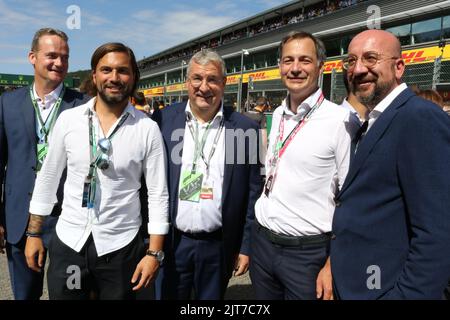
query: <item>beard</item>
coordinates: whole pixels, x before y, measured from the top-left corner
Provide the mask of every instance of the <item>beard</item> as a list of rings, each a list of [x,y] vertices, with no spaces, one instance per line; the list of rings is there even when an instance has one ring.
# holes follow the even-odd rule
[[[376,87],[371,91],[367,93],[364,93],[358,90],[357,85],[356,87],[353,82],[351,85],[351,90],[358,100],[358,101],[371,110],[373,110],[377,104],[379,104],[389,93],[395,85],[395,80],[394,78],[390,80],[382,82],[378,81],[374,82]]]
[[[119,87],[119,93],[113,94],[108,94],[106,91],[107,88],[112,87],[112,85],[106,85],[97,88],[99,94],[103,101],[105,101],[107,105],[115,106],[115,105],[123,103],[124,101],[128,101],[129,98],[131,94],[132,90],[128,85],[125,85],[121,83],[114,85],[114,87]]]

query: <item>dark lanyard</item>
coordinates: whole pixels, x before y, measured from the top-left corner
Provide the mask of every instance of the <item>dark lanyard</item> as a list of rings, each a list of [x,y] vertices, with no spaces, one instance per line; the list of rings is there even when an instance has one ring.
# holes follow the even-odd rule
[[[192,123],[192,119],[188,115],[186,119],[190,132],[195,144],[193,166],[191,171],[195,173],[198,158],[199,154],[206,166],[207,174],[208,176],[210,161],[216,149],[221,131],[224,126],[223,118],[220,123],[213,141],[213,144],[208,157],[207,160],[204,155],[204,147],[206,143],[206,139],[209,132],[210,127],[213,120],[208,124],[205,132],[204,133],[200,142],[200,144],[198,140],[199,129],[197,124],[195,133]]]
[[[96,167],[95,155],[94,144],[93,123],[92,119],[93,113],[91,109],[89,109],[88,117],[89,119],[89,133],[90,155],[90,167],[89,172],[88,179],[92,179],[94,175],[94,171]],[[107,139],[111,140],[115,134],[123,124],[126,120],[128,118],[129,114],[127,111],[121,118],[119,122]]]
[[[33,88],[34,84],[33,83],[30,87],[30,96],[40,127],[41,125],[41,130],[44,136],[44,142],[47,143],[48,141],[48,136],[55,123],[57,114],[61,104],[65,91],[65,87],[63,84],[63,87],[57,100],[51,112],[47,118],[45,122],[43,120],[33,92]],[[49,125],[47,129],[46,125],[50,118],[50,120]],[[38,138],[42,139],[41,137]]]

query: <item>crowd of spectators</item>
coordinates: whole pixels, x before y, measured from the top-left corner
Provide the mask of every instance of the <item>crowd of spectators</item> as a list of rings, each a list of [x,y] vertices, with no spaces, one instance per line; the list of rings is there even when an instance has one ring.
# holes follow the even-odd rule
[[[187,59],[200,50],[207,48],[216,48],[222,45],[244,38],[252,37],[256,35],[272,31],[287,25],[298,23],[326,15],[367,0],[327,0],[305,7],[299,9],[292,12],[251,25],[217,37],[207,41],[192,46],[164,56],[158,59],[150,60],[141,62],[140,69],[144,70],[183,58]]]

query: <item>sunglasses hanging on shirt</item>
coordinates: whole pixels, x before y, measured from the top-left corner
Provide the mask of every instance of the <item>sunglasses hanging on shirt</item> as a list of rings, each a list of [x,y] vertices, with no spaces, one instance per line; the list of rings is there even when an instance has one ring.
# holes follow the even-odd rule
[[[96,186],[97,173],[96,169],[105,170],[109,169],[111,167],[112,163],[110,156],[112,149],[112,145],[111,141],[113,137],[129,116],[128,111],[123,115],[111,134],[107,137],[99,139],[97,143],[94,145],[95,137],[92,118],[93,114],[89,108],[89,133],[90,155],[90,163],[89,172],[85,179],[82,198],[82,207],[93,208],[94,206]]]
[[[97,146],[98,146],[97,151],[97,157],[95,161],[95,164],[99,169],[104,170],[108,169],[111,163],[111,161],[109,155],[111,148],[111,143],[110,139],[106,138],[103,138],[98,141]]]

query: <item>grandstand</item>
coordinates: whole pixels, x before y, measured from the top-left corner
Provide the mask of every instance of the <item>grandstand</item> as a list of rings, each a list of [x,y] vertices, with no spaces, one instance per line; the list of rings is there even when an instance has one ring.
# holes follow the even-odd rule
[[[306,0],[290,2],[180,44],[139,61],[141,76],[138,88],[154,101],[161,101],[166,104],[187,99],[187,92],[184,83],[186,75],[186,64],[194,53],[204,48],[214,48],[225,58],[228,78],[225,94],[225,103],[231,105],[237,101],[241,101],[241,107],[247,99],[255,101],[259,95],[266,95],[273,106],[279,105],[287,92],[282,86],[278,69],[278,45],[283,36],[294,30],[302,30],[310,32],[322,39],[326,45],[328,58],[321,81],[321,85],[327,98],[337,103],[341,102],[345,95],[342,79],[342,67],[341,58],[345,56],[348,44],[354,35],[367,28],[368,19],[373,18],[375,4],[380,10],[380,20],[369,20],[380,23],[381,28],[394,33],[401,41],[407,66],[404,79],[407,84],[415,84],[422,88],[437,88],[446,100],[450,100],[450,1],[427,0],[382,0],[378,1],[364,0]]]

